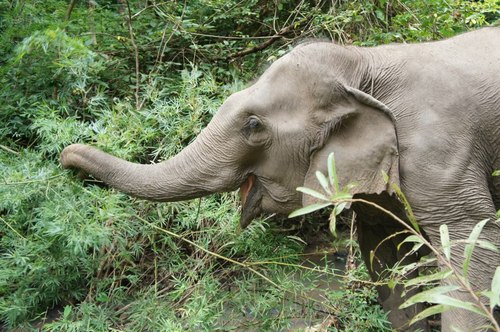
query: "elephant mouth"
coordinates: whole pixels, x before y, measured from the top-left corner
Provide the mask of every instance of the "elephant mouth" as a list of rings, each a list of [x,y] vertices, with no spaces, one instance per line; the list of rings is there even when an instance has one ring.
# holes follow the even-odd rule
[[[244,230],[251,222],[251,221],[262,214],[262,200],[264,192],[264,188],[260,181],[254,174],[250,174],[240,187],[240,195],[241,199],[242,209],[240,220],[240,227]]]

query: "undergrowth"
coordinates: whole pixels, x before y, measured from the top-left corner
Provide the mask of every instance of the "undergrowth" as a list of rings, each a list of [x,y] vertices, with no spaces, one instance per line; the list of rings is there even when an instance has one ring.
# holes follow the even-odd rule
[[[499,2],[399,1],[246,1],[244,6],[240,1],[110,1],[14,0],[0,2],[0,217],[0,322],[7,330],[40,327],[48,331],[91,331],[282,330],[288,327],[325,322],[335,331],[379,331],[390,330],[362,263],[345,277],[338,276],[344,262],[336,265],[329,261],[307,268],[302,266],[308,231],[324,232],[313,217],[307,230],[277,231],[276,218],[254,222],[244,232],[238,228],[239,204],[236,193],[214,195],[200,200],[165,204],[132,199],[90,179],[83,181],[73,172],[61,170],[57,156],[66,145],[78,142],[91,144],[120,157],[143,164],[167,159],[191,142],[211,118],[224,99],[298,42],[311,38],[331,39],[344,44],[371,45],[399,41],[411,42],[437,39],[496,22],[500,16]],[[341,288],[320,290],[320,300],[310,295],[325,278],[339,281]]]

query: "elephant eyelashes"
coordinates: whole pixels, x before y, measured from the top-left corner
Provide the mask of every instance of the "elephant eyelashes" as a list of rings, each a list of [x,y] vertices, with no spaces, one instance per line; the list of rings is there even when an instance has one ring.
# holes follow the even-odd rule
[[[261,122],[258,118],[254,117],[251,117],[248,122],[247,127],[253,130],[254,130],[260,127],[261,126]]]

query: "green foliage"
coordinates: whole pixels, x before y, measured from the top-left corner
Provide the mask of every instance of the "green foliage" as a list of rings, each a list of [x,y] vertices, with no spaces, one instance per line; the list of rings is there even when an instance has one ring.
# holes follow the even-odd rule
[[[406,229],[403,233],[410,233],[398,246],[398,251],[404,243],[414,243],[412,249],[394,266],[388,268],[390,277],[380,281],[392,289],[398,284],[402,284],[407,291],[419,287],[427,287],[423,291],[419,289],[418,293],[408,298],[399,308],[403,309],[419,303],[432,304],[427,308],[415,315],[409,323],[410,325],[420,320],[454,309],[462,309],[487,318],[490,326],[480,328],[493,329],[498,329],[498,323],[495,318],[493,311],[500,299],[500,292],[497,288],[500,276],[500,268],[496,269],[490,289],[473,289],[469,282],[470,264],[474,250],[478,247],[498,253],[500,249],[493,243],[479,238],[484,226],[489,222],[499,222],[485,219],[476,224],[466,240],[462,239],[451,241],[447,224],[440,225],[440,246],[435,242],[433,246],[421,231],[409,205],[401,190],[393,184],[394,190],[406,210],[408,223],[382,207],[363,199],[355,198],[348,193],[349,184],[341,191],[339,186],[335,163],[334,154],[330,153],[327,163],[329,174],[329,180],[318,170],[316,177],[324,192],[320,193],[312,189],[300,187],[297,190],[324,202],[304,207],[290,214],[290,217],[307,214],[327,206],[333,205],[330,217],[330,229],[335,236],[335,218],[345,207],[347,203],[367,204],[376,208],[391,217]],[[418,262],[406,264],[402,263],[405,257],[417,253],[422,246],[428,247],[435,257],[431,258],[424,256]],[[407,277],[409,272],[414,271],[422,272],[430,262],[437,262],[440,269],[436,272],[424,273],[411,278]],[[459,244],[463,245],[463,257],[461,269],[451,260],[452,250],[456,251]],[[398,233],[396,233],[382,240],[370,253],[370,261],[372,265],[377,250],[384,242]],[[469,301],[457,298],[448,293],[459,291],[468,295]],[[489,298],[489,308],[484,305],[479,298],[478,293]],[[388,177],[385,173],[380,175],[388,182]],[[362,329],[367,331],[367,326]]]
[[[276,234],[267,222],[255,223],[244,231],[238,229],[237,198],[232,194],[222,194],[196,201],[160,204],[135,200],[90,180],[84,182],[58,166],[58,154],[68,143],[88,142],[120,157],[137,162],[157,162],[175,154],[192,141],[210,119],[225,98],[297,42],[306,38],[330,38],[339,42],[370,45],[403,40],[409,42],[435,39],[496,22],[500,15],[498,1],[374,1],[311,2],[292,0],[273,2],[228,0],[162,1],[76,1],[73,8],[63,0],[0,1],[0,287],[0,323],[8,329],[27,328],[54,314],[56,319],[43,325],[49,331],[163,330],[168,331],[231,329],[281,330],[291,325],[296,318],[313,323],[321,311],[338,318],[337,329],[380,330],[387,327],[371,286],[353,287],[347,279],[344,290],[324,292],[328,300],[321,304],[307,296],[323,276],[335,274],[333,266],[319,266],[310,271],[300,266],[304,246],[301,233]],[[167,229],[183,239],[168,235],[158,229]],[[487,294],[495,302],[498,294]]]

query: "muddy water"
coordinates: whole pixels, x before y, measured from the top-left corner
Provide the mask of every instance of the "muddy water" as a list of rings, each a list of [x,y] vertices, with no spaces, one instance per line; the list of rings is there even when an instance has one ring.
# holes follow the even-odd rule
[[[243,313],[239,308],[229,306],[224,309],[226,313],[219,325],[225,327],[219,331],[280,331],[284,332],[301,331],[324,331],[318,326],[330,319],[326,307],[321,304],[329,301],[325,298],[327,291],[338,290],[341,285],[341,276],[345,268],[345,255],[333,253],[311,252],[305,252],[301,264],[306,269],[299,269],[292,275],[288,277],[298,284],[297,289],[307,288],[306,292],[299,295],[288,293],[281,294],[283,301],[275,308],[268,309],[264,315],[255,307],[256,303],[249,303],[244,306]],[[288,328],[267,327],[260,323],[265,320],[282,320],[288,322]],[[275,289],[271,290],[261,289],[256,296],[267,293],[275,295]],[[326,268],[327,272],[334,270],[339,277],[320,272]],[[262,286],[267,287],[264,281]],[[314,269],[319,271],[309,270]]]

